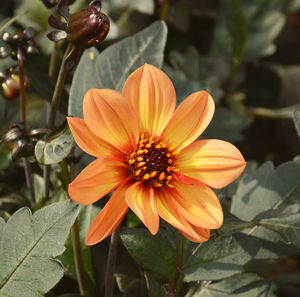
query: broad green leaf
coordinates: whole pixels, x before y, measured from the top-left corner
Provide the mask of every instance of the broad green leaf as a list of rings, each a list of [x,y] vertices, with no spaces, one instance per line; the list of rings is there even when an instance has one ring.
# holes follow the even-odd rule
[[[300,197],[300,158],[298,157],[292,161],[282,164],[276,170],[271,162],[264,163],[254,174],[247,175],[241,180],[236,194],[233,198],[231,208],[231,212],[239,218],[245,221],[251,221],[254,225],[253,229],[255,232],[257,228],[267,228],[278,233],[283,241],[288,244],[292,243],[300,248],[300,205],[299,201]],[[272,233],[268,232],[263,233],[261,232],[258,236],[268,241],[272,241]]]
[[[254,258],[260,247],[259,241],[249,236],[246,236],[242,234],[235,234],[227,237],[223,236],[212,238],[208,242],[200,244],[195,250],[189,260],[185,263],[183,268],[186,282],[202,280],[217,280],[234,275],[235,274],[243,271],[243,266],[249,261]]]
[[[261,260],[264,259],[276,259],[285,258],[291,255],[299,254],[299,249],[294,245],[286,243],[282,241],[282,237],[276,232],[263,226],[254,225],[252,228],[244,228],[243,233],[248,234],[258,239],[261,243],[261,247],[255,257],[255,259]]]
[[[82,206],[78,218],[79,230],[80,230],[79,234],[81,243],[81,247],[83,259],[84,266],[90,280],[95,284],[95,280],[93,270],[91,254],[91,250],[89,246],[86,246],[85,242],[85,238],[90,225],[93,220],[99,212],[100,209],[98,207],[91,205],[86,206]],[[66,274],[74,279],[77,279],[72,243],[70,235],[66,243],[66,249],[64,253],[59,258],[62,262],[66,270]]]
[[[61,263],[55,258],[65,250],[64,245],[72,225],[79,211],[79,206],[70,201],[65,201],[60,203],[56,203],[37,211],[33,216],[28,208],[19,209],[6,223],[0,218],[0,297],[18,297],[22,296],[41,297],[55,285],[63,276],[64,270]]]
[[[266,162],[258,169],[256,173],[247,175],[241,180],[236,193],[233,197],[231,208],[231,213],[245,221],[250,221],[260,214],[269,210],[279,210],[282,212],[287,209],[288,206],[292,205],[292,212],[295,213],[299,211],[300,206],[299,202],[300,196],[300,158],[296,158],[295,160],[282,164],[276,169],[274,169],[274,165],[270,162]],[[266,216],[262,218],[269,218]]]
[[[159,234],[153,236],[147,231],[143,229],[135,229],[126,229],[121,232],[121,238],[124,245],[132,257],[139,265],[148,270],[154,273],[167,279],[170,279],[174,275],[176,267],[175,258],[175,254],[168,241]]]
[[[242,273],[231,277],[216,283],[206,285],[202,287],[194,294],[190,297],[244,297],[253,296],[276,297],[273,293],[276,287],[269,281],[267,281],[255,274],[251,273]]]
[[[298,110],[294,112],[294,118],[293,116],[294,123],[298,133],[299,137],[300,137],[300,110]]]
[[[275,231],[279,233],[284,241],[287,243],[292,243],[298,247],[299,249],[300,247],[300,213],[296,213],[298,214],[294,214],[286,216],[285,215],[272,218],[268,219],[264,219],[259,222],[260,225]]]
[[[89,49],[85,51],[76,69],[70,91],[70,95],[68,111],[69,115],[82,117],[82,104],[85,93],[91,88],[106,89],[114,89],[120,92],[123,85],[129,74],[137,68],[147,63],[152,64],[161,68],[163,57],[163,53],[166,41],[167,33],[165,22],[157,21],[147,28],[140,32],[113,45],[106,49],[102,53],[98,53],[95,49]]]
[[[65,125],[51,135],[45,140],[39,140],[35,147],[35,155],[38,162],[45,165],[55,164],[60,162],[69,155],[72,148],[74,141],[71,132],[66,123]]]

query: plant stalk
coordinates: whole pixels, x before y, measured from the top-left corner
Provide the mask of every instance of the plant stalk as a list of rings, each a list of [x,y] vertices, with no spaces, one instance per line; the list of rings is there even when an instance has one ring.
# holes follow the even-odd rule
[[[53,129],[57,109],[59,102],[63,89],[65,81],[67,76],[67,72],[68,72],[65,66],[65,62],[66,58],[70,51],[72,46],[73,45],[69,44],[65,52],[58,76],[55,88],[51,102],[50,107],[50,111],[48,119],[48,127],[49,129]]]
[[[24,128],[26,131],[26,99],[25,95],[24,74],[24,62],[22,50],[18,48],[17,56],[18,70],[19,74],[20,104],[20,118],[21,122],[24,124]],[[32,176],[31,167],[29,162],[27,158],[23,158],[24,165],[24,169],[26,181],[27,186],[30,192],[32,202],[34,203],[35,201],[35,197],[33,181]]]
[[[67,75],[67,71],[65,67],[65,62],[66,58],[70,51],[72,46],[73,45],[69,44],[66,50],[62,61],[55,88],[51,102],[50,106],[48,106],[49,110],[47,127],[48,126],[49,129],[53,129],[55,120],[56,113],[59,102],[63,89]],[[45,201],[49,200],[50,182],[50,165],[45,165],[43,169],[44,187]],[[54,76],[55,69],[56,51],[55,45],[52,53],[49,70],[49,76]]]
[[[80,291],[80,295],[84,297],[91,297],[89,291],[87,277],[83,262],[83,258],[82,254],[81,245],[79,234],[79,228],[78,219],[77,217],[71,230],[71,234],[73,250],[75,265],[78,283]],[[68,185],[72,180],[72,175],[68,168],[68,166],[65,158],[60,164],[62,173],[63,183],[66,190],[67,192]]]
[[[161,7],[160,19],[163,21],[167,21],[168,15],[170,4],[170,0],[166,0],[163,4],[162,9]]]
[[[112,234],[111,237],[109,250],[107,264],[106,270],[105,287],[105,297],[111,297],[113,296],[114,276],[114,272],[116,263],[117,251],[119,240],[121,227],[121,223],[117,228]]]

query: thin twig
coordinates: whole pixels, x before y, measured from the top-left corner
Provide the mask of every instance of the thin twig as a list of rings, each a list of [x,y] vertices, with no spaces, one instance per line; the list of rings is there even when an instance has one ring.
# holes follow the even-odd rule
[[[105,297],[112,297],[113,295],[114,275],[115,266],[116,262],[117,250],[119,241],[121,225],[119,225],[117,229],[112,233],[111,238],[108,256],[106,271],[105,284]]]
[[[65,67],[65,62],[66,58],[70,51],[72,46],[69,44],[65,52],[61,65],[60,69],[55,88],[49,109],[48,121],[47,125],[49,129],[53,129],[55,120],[56,113],[59,102],[64,86],[65,81],[67,76],[67,71]],[[44,187],[45,201],[49,200],[50,182],[50,167],[49,165],[45,165],[43,171],[44,183]],[[51,75],[52,75],[53,68],[52,67],[51,72],[51,74],[49,68],[49,72]],[[53,60],[52,63],[54,63]]]
[[[83,262],[83,258],[82,254],[80,238],[79,233],[79,228],[78,219],[76,219],[73,226],[72,225],[71,233],[73,250],[75,266],[76,269],[77,279],[80,291],[81,296],[87,297],[91,296],[89,292],[87,277]],[[60,164],[62,173],[63,183],[66,190],[67,192],[68,184],[73,180],[72,175],[69,169],[65,158]]]
[[[20,119],[23,124],[25,129],[26,129],[26,100],[25,95],[24,74],[24,65],[22,49],[18,48],[17,56],[18,70],[19,74],[20,104]],[[25,177],[27,186],[30,192],[31,198],[31,202],[34,203],[35,201],[34,185],[33,184],[31,168],[30,164],[27,158],[23,158]]]

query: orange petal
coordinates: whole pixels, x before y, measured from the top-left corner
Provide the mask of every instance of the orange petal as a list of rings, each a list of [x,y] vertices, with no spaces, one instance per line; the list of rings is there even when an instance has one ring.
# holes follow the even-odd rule
[[[214,188],[218,189],[226,186],[236,179],[243,171],[246,165],[246,163],[240,151],[233,145],[224,141],[211,139],[213,140],[203,140],[197,141],[187,147],[180,153],[176,156],[176,166],[180,168],[183,175],[197,179]]]
[[[125,200],[125,193],[130,184],[127,179],[118,187],[109,200],[105,206],[97,216],[92,223],[88,231],[86,238],[86,245],[93,245],[99,242],[109,236],[118,226],[120,224],[128,209],[127,204]]]
[[[68,123],[73,136],[77,144],[82,150],[91,155],[95,157],[108,156],[113,156],[120,159],[124,158],[124,154],[114,147],[105,141],[101,139],[89,130],[84,120],[79,118],[67,117]]]
[[[213,116],[215,108],[214,102],[211,96],[205,91],[201,91],[192,94],[185,99],[178,107],[175,112],[174,115],[163,132],[161,138],[164,142],[170,146],[175,145],[176,149],[181,149],[185,147],[191,143],[201,135],[206,128],[210,122]]]
[[[149,230],[153,236],[158,232],[159,226],[159,219],[156,208],[154,200],[154,191],[152,187],[146,187],[141,181],[135,183],[131,186],[127,190],[125,195],[126,201],[129,206],[140,219]]]
[[[169,196],[169,190],[160,189],[155,191],[156,205],[159,216],[179,230],[181,232],[189,239],[195,242],[202,242],[207,241],[209,235],[208,231],[202,228],[198,228],[189,223],[178,211],[172,202],[172,197]]]
[[[81,171],[81,172],[70,185],[69,183],[68,192],[72,200],[80,204],[86,205],[91,204],[98,200],[111,191],[121,183],[124,179],[128,177],[128,167],[126,164],[115,159],[107,158],[99,158],[91,163]]]
[[[199,235],[196,237],[191,236],[191,235],[184,232],[180,230],[179,231],[189,240],[193,242],[204,242],[208,240],[210,235],[210,231],[209,229],[205,229],[200,227],[198,227],[191,225],[191,226],[194,230],[195,233]],[[201,238],[201,241],[199,241],[199,238]]]
[[[188,185],[178,182],[174,181],[174,189],[169,191],[169,195],[171,198],[171,203],[176,209],[178,213],[193,225],[203,228],[208,229],[215,229],[219,228],[222,224],[223,220],[223,213],[222,208],[218,199],[213,191],[209,187],[202,183],[196,180],[195,179],[193,185]]]
[[[152,136],[159,136],[172,116],[176,105],[176,95],[174,87],[172,83],[165,73],[153,66],[148,64],[146,64],[139,68],[129,76],[123,88],[123,94],[132,104],[139,117],[141,129],[142,132],[147,132]]]
[[[124,97],[119,93],[113,90],[101,89],[103,90],[94,89],[90,89],[85,96],[83,104],[83,113],[85,122],[90,130],[99,137],[125,153],[129,153],[135,149],[139,136],[139,126],[137,117],[132,107]]]

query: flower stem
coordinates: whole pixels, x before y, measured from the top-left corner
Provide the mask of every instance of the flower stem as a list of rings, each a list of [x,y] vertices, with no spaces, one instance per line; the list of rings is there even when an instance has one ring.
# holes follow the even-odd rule
[[[73,45],[69,44],[66,50],[62,61],[55,88],[49,109],[48,119],[48,123],[47,125],[49,129],[53,129],[55,120],[56,113],[59,102],[67,75],[67,71],[65,66],[65,62],[66,58],[70,51],[72,46]],[[44,184],[44,189],[45,201],[49,200],[50,182],[50,167],[49,165],[45,165],[43,170]],[[55,69],[54,66],[56,58],[56,54],[53,53],[56,52],[56,48],[54,46],[53,52],[51,56],[51,63],[49,69],[49,76],[54,76]]]
[[[24,74],[24,66],[23,55],[22,50],[18,47],[17,58],[19,77],[20,101],[20,119],[23,124],[24,124],[24,128],[26,129],[26,100],[25,95]],[[33,186],[32,174],[30,164],[27,158],[23,158],[24,165],[24,169],[26,181],[27,186],[30,192],[32,202],[34,203],[35,201],[34,184]]]
[[[112,297],[113,295],[114,276],[113,278],[115,268],[117,252],[118,245],[119,241],[121,225],[119,225],[116,230],[112,233],[111,238],[108,256],[106,271],[105,286],[105,297]]]
[[[81,246],[79,234],[79,228],[78,219],[76,219],[73,226],[72,225],[71,233],[74,258],[78,282],[81,296],[87,297],[91,296],[88,290],[88,286],[86,277],[86,273],[84,268],[83,261]]]
[[[76,218],[76,219],[73,226],[72,227],[71,232],[73,251],[76,271],[78,283],[80,291],[81,296],[86,297],[91,297],[90,293],[89,293],[87,277],[83,262],[83,258],[82,254],[81,245],[79,234],[79,229],[78,218]],[[66,190],[67,190],[68,185],[72,180],[72,175],[69,170],[68,167],[66,160],[64,159],[60,164],[62,173],[63,183]]]
[[[160,19],[163,21],[167,21],[169,9],[170,4],[170,0],[166,0],[163,4],[160,15]]]
[[[51,102],[50,107],[50,111],[48,119],[48,127],[49,129],[53,129],[56,113],[59,102],[63,89],[65,81],[67,74],[67,70],[65,66],[65,62],[66,58],[70,51],[72,46],[73,45],[69,44],[65,52],[63,59],[58,76],[55,88]]]

